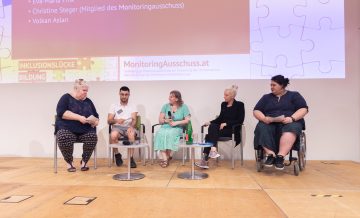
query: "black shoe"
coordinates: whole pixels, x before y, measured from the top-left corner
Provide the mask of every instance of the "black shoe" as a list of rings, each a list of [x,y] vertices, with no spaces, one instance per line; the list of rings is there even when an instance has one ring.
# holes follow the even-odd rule
[[[85,164],[82,168],[81,166],[81,171],[88,171],[89,169],[90,168],[86,166],[86,162]],[[81,159],[80,163],[82,166],[83,161]]]
[[[273,155],[271,154],[267,156],[265,162],[264,161],[264,166],[268,167],[272,167],[274,163],[275,159]]]
[[[134,157],[131,157],[131,161],[130,166],[132,168],[137,168],[137,165],[133,158]]]
[[[118,154],[115,154],[115,162],[118,167],[122,165],[123,164],[122,155],[120,153],[116,153]]]
[[[274,162],[275,168],[275,169],[279,170],[283,170],[284,168],[284,157],[280,155],[277,155]]]

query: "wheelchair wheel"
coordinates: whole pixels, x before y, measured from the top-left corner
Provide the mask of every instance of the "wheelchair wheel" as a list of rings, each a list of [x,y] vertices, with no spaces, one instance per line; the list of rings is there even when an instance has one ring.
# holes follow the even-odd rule
[[[295,176],[298,176],[300,171],[300,164],[297,160],[294,164],[294,172]]]
[[[299,162],[299,166],[301,171],[305,169],[306,163],[306,136],[304,132],[302,132],[302,134],[300,136],[300,148],[298,152]]]
[[[259,162],[258,160],[256,163],[257,172],[261,172],[264,167],[261,161]]]
[[[257,172],[261,172],[261,171],[264,167],[263,163],[262,165],[263,154],[263,150],[255,150],[255,156],[256,164]]]

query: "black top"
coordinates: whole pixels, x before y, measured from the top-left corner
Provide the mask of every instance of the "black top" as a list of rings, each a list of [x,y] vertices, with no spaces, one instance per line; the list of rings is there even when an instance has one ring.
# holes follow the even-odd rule
[[[91,127],[89,123],[83,124],[79,121],[75,120],[68,120],[62,119],[63,115],[67,110],[82,116],[88,117],[92,115],[99,118],[99,116],[92,101],[88,97],[84,100],[78,100],[73,97],[67,93],[62,96],[59,101],[57,105],[56,111],[57,113],[55,125],[55,135],[59,129],[65,129],[76,134],[83,134],[89,132],[96,132],[96,127]]]
[[[279,97],[271,93],[263,95],[254,108],[254,110],[258,110],[262,112],[265,116],[274,117],[284,115],[285,117],[289,117],[295,113],[298,109],[304,108],[308,109],[308,107],[306,102],[304,98],[298,92],[294,91],[287,91],[283,96]],[[302,119],[298,121],[304,124],[304,120]]]
[[[221,108],[220,115],[215,119],[211,121],[211,123],[222,124],[220,123],[224,123],[228,124],[224,127],[227,128],[231,128],[235,124],[243,124],[245,115],[244,103],[243,102],[234,100],[233,104],[229,107],[227,106],[227,102],[222,102],[221,104]]]

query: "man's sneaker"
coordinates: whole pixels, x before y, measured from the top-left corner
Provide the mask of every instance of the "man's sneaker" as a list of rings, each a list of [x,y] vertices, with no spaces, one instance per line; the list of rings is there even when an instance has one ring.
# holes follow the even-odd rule
[[[200,162],[195,162],[195,164],[196,166],[204,169],[208,169],[209,168],[208,163],[209,162],[202,159]]]
[[[209,156],[211,158],[215,158],[213,159],[220,157],[220,154],[216,151],[210,151]]]
[[[130,167],[133,168],[137,168],[137,166],[136,162],[135,162],[133,157],[131,157]]]
[[[264,163],[264,166],[268,167],[272,167],[274,163],[275,159],[273,155],[271,154],[267,156],[266,155],[266,159]]]
[[[284,157],[280,155],[277,155],[274,162],[275,168],[275,169],[279,170],[283,170],[284,168]]]
[[[117,166],[121,166],[123,164],[122,155],[120,153],[116,153],[118,154],[115,154],[115,162]]]

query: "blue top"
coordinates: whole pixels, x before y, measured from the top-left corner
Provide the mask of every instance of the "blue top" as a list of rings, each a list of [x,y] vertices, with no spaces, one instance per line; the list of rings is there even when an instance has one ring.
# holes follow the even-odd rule
[[[274,117],[284,115],[285,117],[289,117],[295,113],[298,109],[304,108],[308,109],[307,103],[306,102],[304,98],[298,92],[294,91],[287,91],[283,96],[279,97],[271,93],[263,95],[261,99],[259,100],[254,109],[254,110],[258,110],[262,112],[265,116]],[[304,124],[303,118],[299,121]]]
[[[88,97],[84,100],[78,100],[73,97],[67,93],[62,96],[59,101],[57,105],[56,111],[57,113],[55,125],[55,135],[59,129],[65,129],[76,134],[83,134],[89,132],[96,132],[96,127],[91,127],[89,123],[83,124],[79,121],[75,120],[68,120],[62,119],[63,115],[67,110],[82,116],[88,117],[92,115],[99,118],[99,116],[92,101]]]

